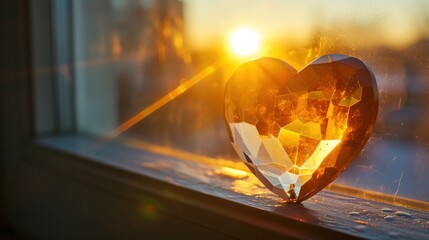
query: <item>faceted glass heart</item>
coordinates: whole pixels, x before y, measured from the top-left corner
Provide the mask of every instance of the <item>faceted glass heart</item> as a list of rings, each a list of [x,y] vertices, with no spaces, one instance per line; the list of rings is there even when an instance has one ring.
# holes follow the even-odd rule
[[[375,78],[368,66],[358,59],[343,55],[326,55],[317,59],[299,72],[283,61],[271,58],[263,58],[242,64],[235,72],[227,83],[225,98],[225,117],[232,144],[239,156],[266,187],[289,202],[300,202],[312,196],[331,182],[343,171],[362,149],[369,137],[376,119],[378,106],[378,92]]]

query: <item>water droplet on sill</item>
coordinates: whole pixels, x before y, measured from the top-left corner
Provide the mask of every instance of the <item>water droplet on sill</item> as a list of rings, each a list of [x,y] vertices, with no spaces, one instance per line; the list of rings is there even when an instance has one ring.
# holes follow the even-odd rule
[[[351,212],[348,213],[348,214],[353,216],[357,216],[361,213],[353,211]]]
[[[395,217],[392,215],[388,215],[384,217],[384,220],[389,221],[393,221]]]
[[[401,211],[397,211],[394,213],[396,216],[407,217],[412,217],[410,216],[412,215],[407,212]]]
[[[393,209],[389,208],[382,208],[381,211],[386,212],[393,212]]]

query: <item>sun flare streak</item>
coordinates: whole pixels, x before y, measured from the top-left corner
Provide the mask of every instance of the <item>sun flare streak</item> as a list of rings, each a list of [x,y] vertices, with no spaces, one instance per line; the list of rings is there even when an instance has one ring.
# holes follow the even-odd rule
[[[194,76],[181,84],[170,92],[165,95],[158,100],[141,111],[120,125],[114,130],[105,136],[104,139],[109,140],[114,138],[118,136],[142,120],[157,110],[177,97],[185,92],[196,84],[203,80],[207,77],[212,74],[221,66],[221,62],[217,62],[211,65],[210,65]]]

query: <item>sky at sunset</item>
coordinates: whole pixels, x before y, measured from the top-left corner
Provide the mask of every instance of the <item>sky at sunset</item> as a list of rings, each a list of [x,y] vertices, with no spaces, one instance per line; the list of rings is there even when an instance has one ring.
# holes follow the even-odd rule
[[[429,36],[429,1],[423,0],[394,0],[354,1],[342,0],[320,1],[303,0],[299,1],[270,0],[183,0],[184,6],[186,35],[194,48],[206,47],[212,44],[226,39],[229,33],[240,27],[249,27],[259,32],[264,39],[286,39],[292,41],[303,41],[314,35],[315,31],[322,29],[331,33],[343,35],[371,43],[387,45],[395,47],[404,47],[415,42],[423,36]]]

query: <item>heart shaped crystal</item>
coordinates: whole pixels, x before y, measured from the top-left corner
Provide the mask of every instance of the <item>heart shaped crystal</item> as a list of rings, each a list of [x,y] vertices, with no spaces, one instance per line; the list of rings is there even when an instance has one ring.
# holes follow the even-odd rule
[[[325,55],[314,61],[299,72],[283,61],[271,58],[263,58],[242,64],[235,72],[227,83],[225,99],[225,117],[232,144],[239,156],[266,187],[289,202],[300,202],[312,196],[331,182],[343,171],[362,149],[369,137],[376,119],[378,106],[378,95],[375,77],[367,65],[358,59],[343,55]]]

